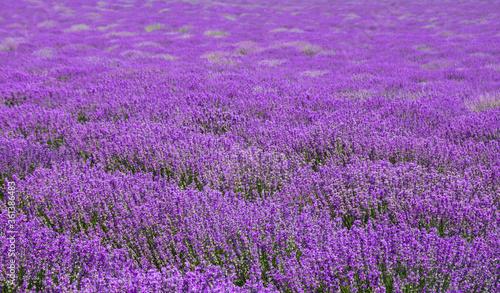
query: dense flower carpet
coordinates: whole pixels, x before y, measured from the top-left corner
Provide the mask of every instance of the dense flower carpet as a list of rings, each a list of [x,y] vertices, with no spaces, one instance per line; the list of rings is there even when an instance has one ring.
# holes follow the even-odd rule
[[[0,0],[0,192],[1,292],[451,292],[500,292],[500,3],[496,1],[342,1],[256,0],[182,1]]]

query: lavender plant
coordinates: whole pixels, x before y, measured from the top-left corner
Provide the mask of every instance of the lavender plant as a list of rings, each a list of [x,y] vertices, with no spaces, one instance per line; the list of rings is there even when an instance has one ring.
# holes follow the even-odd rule
[[[369,1],[347,2],[315,1],[64,1],[40,0],[36,1],[3,1],[0,5],[0,235],[1,246],[0,287],[2,292],[473,292],[500,292],[500,67],[498,2],[494,1]]]

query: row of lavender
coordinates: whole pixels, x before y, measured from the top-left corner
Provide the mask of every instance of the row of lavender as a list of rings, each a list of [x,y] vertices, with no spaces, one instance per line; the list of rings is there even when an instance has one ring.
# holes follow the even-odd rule
[[[498,2],[416,3],[247,2],[87,1],[11,1],[0,4],[0,186],[3,253],[0,280],[3,292],[492,292],[500,290],[500,47]],[[8,182],[16,182],[16,284],[11,284],[8,254]]]

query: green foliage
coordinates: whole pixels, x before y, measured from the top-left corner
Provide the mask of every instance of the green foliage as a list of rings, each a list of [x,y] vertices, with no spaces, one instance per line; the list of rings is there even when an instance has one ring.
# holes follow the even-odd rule
[[[58,77],[58,80],[61,81],[65,81],[71,79],[73,75],[69,74],[67,75],[62,75]]]
[[[145,29],[147,32],[152,32],[156,30],[159,30],[165,28],[165,26],[161,24],[153,24],[146,26]]]
[[[0,173],[0,199],[2,202],[4,201],[7,194],[6,185],[6,181],[5,183],[6,176],[2,173]]]
[[[89,116],[85,113],[83,112],[79,112],[77,117],[77,121],[82,124],[84,124],[89,121],[90,121],[90,120]]]
[[[11,97],[9,98],[3,98],[3,104],[10,108],[17,106],[23,103],[28,100],[28,97],[24,95],[20,94],[11,94]]]
[[[182,189],[187,189],[193,183],[194,183],[196,188],[200,191],[202,191],[204,187],[203,183],[198,179],[199,175],[194,171],[188,169],[183,172],[180,173],[180,177],[178,182],[178,186]]]
[[[60,135],[52,139],[50,137],[47,141],[47,146],[50,147],[55,148],[53,149],[59,150],[60,148],[66,141],[64,136]]]

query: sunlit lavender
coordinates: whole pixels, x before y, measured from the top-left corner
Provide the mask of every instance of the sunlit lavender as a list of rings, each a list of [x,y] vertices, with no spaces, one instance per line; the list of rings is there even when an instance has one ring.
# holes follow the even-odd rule
[[[496,1],[395,1],[203,0],[197,1],[113,0],[0,0],[0,190],[1,292],[343,292],[500,292],[500,3]]]

